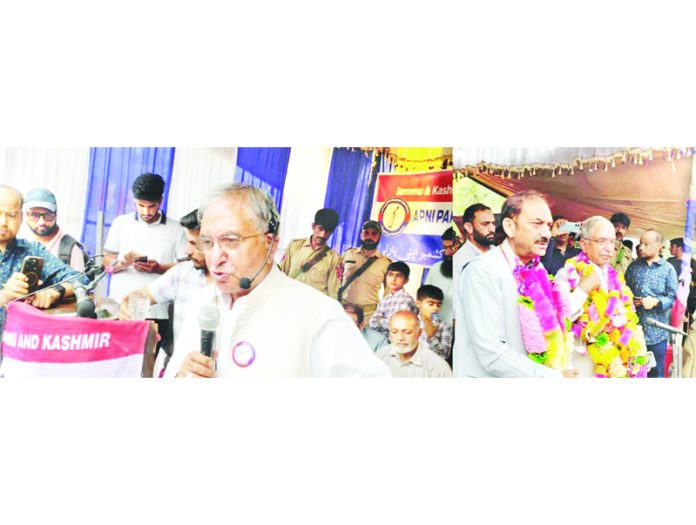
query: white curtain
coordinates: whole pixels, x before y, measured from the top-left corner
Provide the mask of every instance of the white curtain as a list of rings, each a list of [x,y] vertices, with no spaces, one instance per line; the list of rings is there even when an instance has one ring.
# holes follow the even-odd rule
[[[607,156],[613,153],[630,149],[626,147],[601,147],[597,148],[563,147],[485,147],[483,148],[453,148],[453,158],[454,168],[463,168],[467,166],[475,166],[482,161],[491,164],[514,166],[529,164],[551,164],[559,162],[565,164],[571,163],[576,157],[587,158],[598,156]]]
[[[279,261],[286,247],[293,239],[307,237],[311,234],[311,227],[316,211],[324,207],[325,198],[333,148],[309,148],[293,147],[291,150],[286,178],[283,192],[279,249],[275,258]]]
[[[220,184],[233,182],[237,157],[237,148],[180,148],[176,147],[171,183],[169,191],[167,211],[169,216],[178,220],[181,216],[185,215],[198,207],[207,193]]]
[[[25,194],[30,190],[37,188],[47,188],[55,194],[58,206],[58,223],[62,229],[78,239],[81,237],[84,217],[88,182],[90,148],[0,148],[0,183],[10,185]],[[19,233],[19,237],[26,237],[30,233],[24,221]]]

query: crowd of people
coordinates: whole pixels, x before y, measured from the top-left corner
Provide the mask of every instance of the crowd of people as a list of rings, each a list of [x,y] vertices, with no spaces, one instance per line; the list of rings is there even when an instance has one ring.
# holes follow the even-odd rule
[[[405,261],[393,261],[378,251],[383,228],[371,219],[362,225],[359,245],[340,254],[329,247],[329,239],[341,220],[335,209],[317,210],[308,237],[289,241],[279,263],[274,262],[280,241],[279,213],[267,192],[245,184],[228,184],[212,192],[199,206],[176,222],[161,210],[165,184],[159,175],[147,173],[135,179],[131,189],[136,212],[118,216],[111,225],[104,246],[104,268],[111,274],[110,297],[119,303],[119,318],[131,319],[131,298],[145,296],[151,305],[147,318],[156,323],[160,337],[154,374],[159,377],[294,376],[341,377],[663,377],[668,334],[648,320],[667,323],[675,300],[684,240],[672,239],[669,260],[661,258],[663,238],[657,230],[643,232],[635,259],[626,236],[631,219],[620,211],[609,217],[588,217],[578,225],[552,213],[545,195],[532,191],[510,195],[498,214],[482,203],[473,204],[442,235],[442,260],[433,265],[414,297],[406,289],[412,271]],[[0,323],[8,301],[21,299],[43,309],[72,296],[75,282],[89,282],[83,272],[90,256],[75,238],[57,227],[58,205],[49,189],[31,190],[25,198],[12,187],[0,186],[0,286]],[[219,314],[215,352],[209,357],[200,352],[198,312],[212,306]],[[43,258],[39,290],[32,295],[21,265],[26,255]],[[31,239],[16,238],[24,215],[31,233]],[[690,287],[688,313],[696,310],[696,287]]]

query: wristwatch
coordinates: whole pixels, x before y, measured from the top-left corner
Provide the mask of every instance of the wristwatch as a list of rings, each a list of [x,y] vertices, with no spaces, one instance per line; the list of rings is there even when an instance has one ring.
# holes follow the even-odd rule
[[[59,292],[60,296],[59,296],[58,300],[62,300],[64,298],[66,291],[66,290],[61,284],[57,284],[53,286],[54,289]]]

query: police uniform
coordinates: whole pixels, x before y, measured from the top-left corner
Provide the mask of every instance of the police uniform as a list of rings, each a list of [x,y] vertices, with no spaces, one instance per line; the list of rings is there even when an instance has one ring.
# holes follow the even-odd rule
[[[336,300],[340,283],[336,274],[336,268],[341,256],[334,250],[329,248],[327,253],[307,271],[302,272],[302,266],[317,255],[322,248],[312,249],[310,238],[293,240],[289,245],[281,262],[280,268],[285,274],[294,279],[309,285]]]
[[[634,260],[631,249],[620,243],[619,248],[615,251],[614,256],[610,264],[617,272],[621,272],[625,274],[628,267]]]
[[[367,326],[372,315],[375,311],[380,299],[379,294],[384,282],[388,268],[392,261],[376,250],[374,254],[377,258],[365,272],[352,282],[342,295],[342,300],[358,305],[363,309],[365,324]],[[342,284],[347,282],[351,275],[363,265],[367,260],[362,248],[349,248],[342,257],[340,262],[344,265],[343,278]]]

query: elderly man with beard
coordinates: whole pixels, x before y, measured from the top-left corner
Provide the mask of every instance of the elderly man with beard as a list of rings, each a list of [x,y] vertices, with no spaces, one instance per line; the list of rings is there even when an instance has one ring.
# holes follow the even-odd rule
[[[427,344],[423,343],[420,339],[422,332],[418,316],[410,311],[403,310],[397,312],[390,317],[389,324],[389,332],[390,344],[377,350],[375,355],[387,364],[391,371],[393,377],[404,378],[448,378],[452,377],[451,369],[444,359],[428,348]]]
[[[360,237],[360,247],[347,249],[337,266],[337,276],[341,283],[338,294],[338,300],[356,304],[364,310],[364,321],[367,326],[380,301],[380,292],[384,286],[387,270],[392,261],[377,250],[381,235],[381,226],[377,221],[369,220],[363,224]]]
[[[206,198],[199,212],[201,229],[196,248],[205,254],[206,264],[214,282],[197,293],[187,313],[182,331],[176,342],[176,350],[165,372],[165,377],[233,377],[248,378],[271,377],[389,377],[388,368],[375,356],[354,324],[339,303],[309,286],[290,278],[278,269],[273,259],[278,246],[279,224],[278,214],[274,201],[267,192],[246,184],[235,183],[218,188]],[[203,355],[199,319],[211,330],[216,330],[211,356]]]
[[[540,363],[530,357],[526,348],[520,318],[520,308],[527,308],[520,301],[520,275],[526,270],[534,270],[534,274],[548,281],[548,275],[538,259],[545,254],[551,236],[552,216],[545,196],[535,190],[515,194],[506,199],[501,212],[502,225],[507,238],[502,244],[471,260],[462,273],[457,306],[464,314],[455,323],[455,339],[453,355],[454,375],[458,377],[576,377],[576,370],[558,370]],[[566,327],[558,326],[562,332]]]
[[[644,331],[646,344],[649,351],[653,352],[657,365],[650,372],[648,377],[665,377],[665,369],[664,365],[666,349],[669,334],[664,329],[649,325],[645,322],[650,319],[670,325],[670,312],[676,298],[677,284],[677,276],[673,267],[665,260],[660,257],[663,239],[662,235],[654,230],[646,230],[640,238],[640,244],[642,257],[631,263],[626,272],[626,282],[634,294],[634,303]]]
[[[453,228],[449,227],[441,236],[443,255],[443,259],[431,267],[424,284],[433,285],[443,291],[444,296],[440,313],[441,319],[451,326],[454,317],[453,304],[454,287],[453,274],[453,258],[456,248],[456,235]]]
[[[615,254],[615,229],[610,221],[600,215],[585,219],[581,227],[580,253],[566,262],[564,267],[557,272],[554,280],[562,290],[570,293],[570,319],[574,324],[574,348],[571,359],[573,368],[577,370],[580,377],[644,377],[649,367],[649,358],[646,351],[642,330],[636,326],[635,309],[632,303],[632,294],[627,290],[621,272],[616,272],[610,264]],[[591,335],[584,328],[590,323],[593,312],[599,313],[608,306],[608,297],[612,292],[626,295],[626,301],[616,301],[609,321],[601,332]],[[622,345],[627,351],[622,359],[620,349],[610,337],[623,334],[627,329],[628,333]]]
[[[327,245],[328,240],[338,224],[339,218],[337,213],[332,209],[326,208],[317,211],[312,226],[312,235],[308,238],[294,240],[289,244],[281,262],[280,267],[284,273],[292,278],[309,285],[332,298],[336,299],[340,283],[336,274],[336,267],[340,258],[339,254]]]

